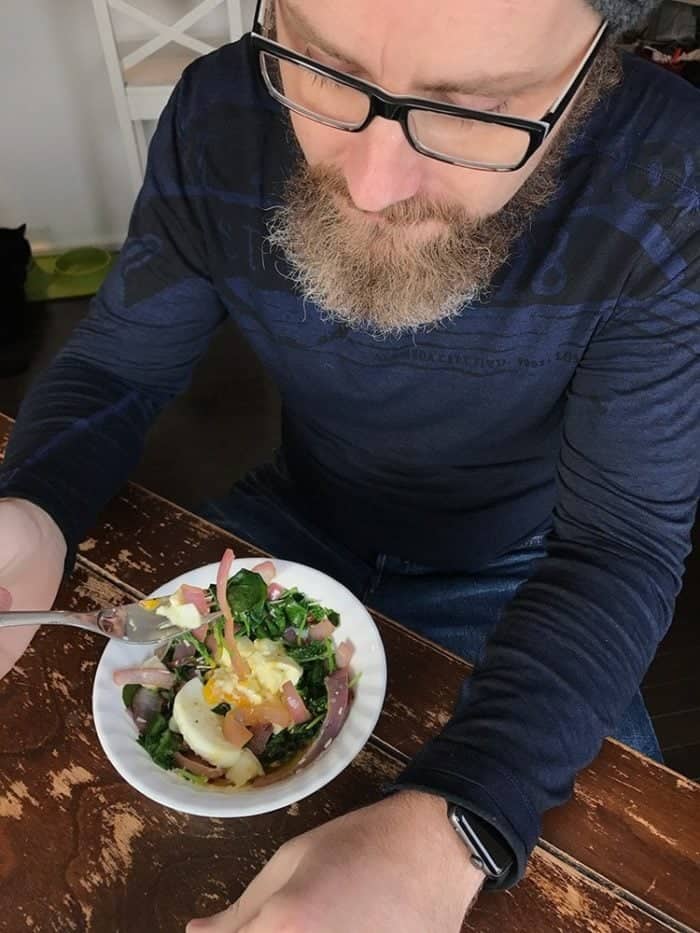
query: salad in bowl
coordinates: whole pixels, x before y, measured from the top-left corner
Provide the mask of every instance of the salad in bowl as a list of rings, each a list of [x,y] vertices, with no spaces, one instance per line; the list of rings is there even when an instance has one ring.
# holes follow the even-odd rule
[[[141,604],[164,616],[164,627],[181,629],[181,633],[144,658],[143,648],[109,644],[98,669],[93,697],[97,733],[111,761],[132,784],[154,799],[188,812],[222,816],[265,811],[301,798],[328,781],[352,760],[368,738],[381,710],[386,682],[384,654],[376,627],[363,606],[344,587],[317,571],[285,561],[238,559],[228,549],[220,562],[179,578],[164,601],[165,587]],[[113,731],[116,698],[122,712],[117,732]],[[124,753],[126,735],[132,746]],[[105,702],[108,688],[113,695]]]

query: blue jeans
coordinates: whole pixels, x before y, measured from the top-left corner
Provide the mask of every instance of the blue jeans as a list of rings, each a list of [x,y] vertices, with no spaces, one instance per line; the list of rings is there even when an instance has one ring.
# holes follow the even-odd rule
[[[360,557],[341,545],[306,516],[303,500],[285,469],[283,460],[279,456],[274,463],[266,464],[248,474],[224,500],[207,502],[199,510],[203,517],[280,558],[289,559],[317,568],[343,583],[365,603],[473,663],[482,656],[489,635],[517,590],[530,576],[538,561],[545,556],[544,535],[537,535],[476,573],[444,572],[387,554]],[[642,695],[638,692],[612,737],[659,761],[663,759]]]

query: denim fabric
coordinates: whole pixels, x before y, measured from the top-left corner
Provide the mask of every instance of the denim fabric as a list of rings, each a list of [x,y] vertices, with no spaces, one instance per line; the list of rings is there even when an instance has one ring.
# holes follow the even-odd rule
[[[224,499],[205,503],[198,510],[203,517],[280,558],[292,560],[315,567],[343,583],[365,603],[473,663],[482,657],[489,634],[500,619],[504,609],[545,553],[545,534],[537,534],[477,573],[444,572],[391,555],[380,553],[359,556],[336,542],[328,532],[314,524],[305,514],[304,502],[286,470],[282,458],[278,457],[275,462],[266,464],[248,474]],[[658,761],[662,758],[656,735],[640,692],[638,691],[612,737]]]

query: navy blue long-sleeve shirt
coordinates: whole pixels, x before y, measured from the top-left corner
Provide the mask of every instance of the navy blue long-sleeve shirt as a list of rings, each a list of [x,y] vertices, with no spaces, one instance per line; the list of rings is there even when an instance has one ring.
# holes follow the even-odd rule
[[[564,157],[560,189],[520,238],[486,299],[431,332],[381,340],[330,321],[291,289],[285,259],[266,244],[266,211],[276,205],[293,161],[285,118],[260,83],[247,38],[198,61],[187,70],[160,121],[121,259],[71,340],[24,402],[0,475],[0,495],[25,497],[44,507],[60,525],[72,550],[138,459],[147,429],[162,406],[183,389],[221,320],[230,315],[281,390],[286,458],[316,520],[360,553],[385,552],[447,568],[478,569],[543,527],[552,526],[546,559],[513,601],[448,725],[412,762],[401,781],[460,800],[498,827],[516,851],[519,875],[538,834],[542,812],[568,798],[576,772],[589,762],[626,710],[672,617],[698,494],[700,439],[698,350],[700,345],[700,95],[690,86],[639,60],[626,59],[624,82],[596,110]]]

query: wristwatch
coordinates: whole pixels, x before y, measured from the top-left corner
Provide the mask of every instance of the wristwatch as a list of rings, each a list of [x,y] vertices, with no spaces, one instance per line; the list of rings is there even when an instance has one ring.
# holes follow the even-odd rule
[[[485,888],[498,888],[512,869],[514,861],[513,853],[501,836],[489,823],[473,813],[451,802],[448,806],[448,817],[457,834],[468,849],[471,863],[486,874]]]

